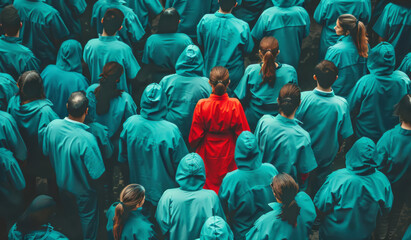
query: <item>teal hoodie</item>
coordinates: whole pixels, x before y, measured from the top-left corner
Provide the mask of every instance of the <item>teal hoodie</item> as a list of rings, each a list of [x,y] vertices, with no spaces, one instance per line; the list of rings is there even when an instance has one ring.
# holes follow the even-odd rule
[[[182,190],[189,191],[195,191],[200,190],[204,187],[206,177],[205,172],[205,168],[204,163],[200,156],[196,153],[192,153],[185,156],[181,161],[178,167],[176,175],[176,180]]]
[[[375,166],[376,168],[375,160],[377,160],[377,155],[376,146],[374,142],[369,138],[363,137],[357,141],[346,155],[346,168],[356,174],[360,175],[369,174],[375,172]]]
[[[68,40],[64,42],[63,43],[60,47],[57,57],[56,66],[65,71],[82,73],[82,66],[81,62],[82,58],[82,47],[80,43],[78,41],[74,40]]]
[[[177,61],[176,66],[176,73],[179,75],[188,77],[197,76],[204,76],[203,72],[204,70],[204,64],[203,57],[199,48],[195,45],[188,45],[185,49],[181,54]]]
[[[369,70],[371,74],[373,74],[377,76],[385,76],[390,75],[394,72],[395,66],[395,51],[393,46],[387,42],[382,42],[375,47],[370,50],[369,55],[367,63],[368,70]]]
[[[41,229],[37,230],[35,230],[27,234],[24,234],[17,230],[17,225],[15,224],[10,230],[9,232],[8,239],[13,240],[35,240],[39,239],[44,240],[68,240],[68,238],[61,233],[57,231],[55,231],[53,227],[49,224],[47,224],[43,225]]]
[[[201,230],[200,240],[233,240],[233,234],[230,228],[226,222],[221,217],[217,216],[213,216],[209,218],[208,218],[206,222],[204,224]]]
[[[157,83],[153,83],[148,85],[144,91],[142,96],[140,105],[141,107],[141,116],[149,120],[161,120],[165,118],[167,113],[167,99],[163,90],[161,86]]]

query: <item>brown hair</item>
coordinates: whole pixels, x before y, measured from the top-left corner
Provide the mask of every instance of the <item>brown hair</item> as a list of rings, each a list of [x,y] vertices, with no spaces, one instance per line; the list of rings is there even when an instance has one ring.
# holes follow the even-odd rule
[[[301,96],[301,92],[300,88],[296,85],[291,83],[287,83],[289,84],[284,85],[281,89],[278,97],[279,111],[286,115],[287,117],[293,114],[300,104]]]
[[[281,213],[276,217],[281,219],[287,222],[294,227],[298,226],[297,225],[297,218],[300,212],[300,208],[295,200],[295,196],[298,194],[299,187],[293,178],[289,175],[285,173],[282,173],[275,176],[272,181],[271,186],[275,196],[278,201],[281,201],[282,205],[282,209]]]
[[[261,40],[259,49],[260,51],[260,57],[262,61],[262,67],[260,71],[260,75],[262,72],[262,76],[263,80],[260,84],[260,86],[264,84],[264,83],[268,83],[272,88],[275,84],[276,78],[276,66],[275,61],[278,54],[279,46],[278,40],[276,38],[269,36],[270,37],[265,37]]]
[[[368,41],[366,29],[364,23],[356,19],[356,17],[350,14],[344,14],[339,16],[337,20],[344,32],[345,34],[348,30],[352,38],[357,49],[358,53],[361,57],[367,58],[368,56]]]
[[[209,78],[210,83],[215,87],[214,90],[214,92],[215,94],[220,96],[226,93],[228,82],[229,84],[229,71],[224,67],[220,66],[216,66],[211,70]]]
[[[44,92],[43,81],[40,75],[35,71],[25,71],[19,78],[17,82],[19,89],[18,94],[20,97],[20,103],[22,103],[26,101],[32,101],[46,98]]]
[[[115,208],[115,215],[113,219],[113,234],[115,240],[119,240],[121,237],[122,231],[125,223],[131,210],[133,209],[142,202],[145,196],[145,191],[144,187],[138,184],[130,184],[123,189],[120,195],[120,202]]]
[[[94,91],[96,98],[97,103],[96,104],[96,111],[98,115],[102,115],[108,112],[110,107],[110,103],[111,99],[115,98],[121,95],[122,91],[117,89],[117,82],[120,78],[124,71],[122,65],[116,62],[109,62],[103,67],[103,71],[100,75],[100,81],[99,79],[100,84]]]
[[[401,99],[394,107],[394,115],[399,116],[401,122],[404,122],[410,124],[411,122],[411,94],[405,94]]]

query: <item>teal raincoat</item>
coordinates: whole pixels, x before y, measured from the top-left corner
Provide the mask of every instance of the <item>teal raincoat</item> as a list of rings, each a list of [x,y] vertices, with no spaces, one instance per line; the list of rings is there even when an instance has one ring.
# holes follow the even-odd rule
[[[212,216],[219,216],[225,219],[224,213],[218,198],[215,192],[211,190],[203,189],[206,177],[205,173],[205,169],[203,161],[199,155],[195,153],[190,153],[183,158],[178,166],[176,176],[176,180],[180,187],[166,190],[159,201],[156,214],[156,218],[161,230],[167,239],[173,240],[182,239],[194,239],[200,237],[201,229],[207,219]]]
[[[257,141],[254,135],[248,131],[244,131],[239,136],[236,143],[235,154],[235,159],[238,169],[227,174],[224,178],[218,194],[229,223],[234,233],[235,239],[245,239],[245,235],[252,227],[255,221],[262,215],[270,211],[270,207],[266,204],[275,201],[270,185],[274,176],[278,174],[277,169],[269,163],[262,164],[262,156],[258,148]]]
[[[376,226],[377,217],[382,214],[386,214],[391,210],[393,199],[393,195],[389,181],[384,174],[374,169],[377,156],[374,142],[368,138],[360,138],[346,155],[346,168],[338,170],[329,175],[326,181],[317,193],[314,199],[315,206],[322,212],[326,214],[325,219],[322,221],[320,229],[320,239],[350,239],[354,240],[361,239],[370,239],[372,233]]]
[[[237,4],[238,4],[233,10],[233,15],[238,18],[246,22],[250,25],[251,29],[265,8],[267,4],[267,2],[272,0],[237,0]]]
[[[234,239],[233,234],[228,224],[221,217],[217,216],[212,216],[207,219],[202,228],[199,240],[232,240]]]
[[[398,70],[402,71],[407,74],[410,79],[411,77],[411,52],[406,55],[398,69]]]
[[[0,73],[0,110],[5,111],[7,110],[9,100],[18,92],[18,89],[16,81],[8,74],[6,73]]]
[[[398,122],[398,117],[393,116],[394,107],[404,95],[411,92],[411,82],[407,75],[400,71],[394,71],[395,63],[395,54],[393,46],[387,42],[383,42],[372,49],[369,54],[368,67],[370,73],[360,79],[353,89],[347,100],[350,106],[350,111],[359,112],[357,116],[353,116],[355,120],[355,132],[358,137],[368,137],[377,142],[384,132],[394,127]]]
[[[130,173],[130,183],[137,183],[143,185],[146,190],[146,200],[156,206],[161,196],[165,190],[178,186],[175,180],[175,176],[178,165],[180,161],[188,152],[187,148],[179,131],[177,126],[165,120],[167,112],[167,99],[161,87],[157,84],[150,84],[144,91],[141,101],[141,115],[135,115],[131,117],[124,123],[120,138],[120,147],[119,162],[128,162]]]
[[[41,230],[36,230],[31,232],[27,234],[24,234],[17,230],[17,227],[15,223],[11,229],[10,229],[8,237],[9,240],[35,240],[39,239],[44,240],[68,240],[68,238],[61,233],[53,229],[55,228],[50,225],[50,224],[43,225]]]
[[[58,53],[56,65],[50,65],[45,68],[41,74],[43,81],[45,95],[53,104],[52,109],[57,113],[60,118],[63,118],[67,116],[67,106],[66,108],[67,101],[73,91],[85,91],[88,86],[88,81],[82,74],[82,67],[81,63],[82,59],[82,48],[80,43],[75,40],[66,40],[61,46]]]
[[[18,160],[23,161],[27,158],[27,149],[24,141],[20,134],[17,124],[13,117],[8,113],[0,110],[0,148],[4,148],[9,150],[9,151],[13,152],[14,157]]]
[[[150,26],[150,22],[149,21],[150,17],[154,17],[158,15],[163,11],[163,7],[160,2],[159,0],[126,0],[126,5],[133,10],[139,19],[140,22],[143,28],[146,29]]]
[[[114,152],[114,147],[111,141],[110,142],[109,132],[107,127],[97,122],[89,122],[85,124],[89,127],[88,131],[93,134],[96,138],[99,147],[102,155],[103,159],[107,159],[111,158]]]

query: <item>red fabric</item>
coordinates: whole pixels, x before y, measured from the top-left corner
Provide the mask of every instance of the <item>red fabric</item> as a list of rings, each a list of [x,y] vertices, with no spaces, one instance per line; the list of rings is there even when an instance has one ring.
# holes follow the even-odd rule
[[[204,188],[213,190],[217,193],[224,177],[230,171],[237,169],[234,159],[235,146],[237,137],[244,131],[250,131],[242,106],[238,100],[234,98],[229,98],[227,94],[220,96],[212,94],[208,99],[203,99],[198,102],[194,111],[192,125],[189,137],[189,142],[191,146],[202,158],[205,164],[206,176],[206,182]]]

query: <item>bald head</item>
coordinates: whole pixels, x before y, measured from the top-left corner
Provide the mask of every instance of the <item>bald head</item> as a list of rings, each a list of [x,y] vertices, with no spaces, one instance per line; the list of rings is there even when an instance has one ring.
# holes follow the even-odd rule
[[[89,101],[88,100],[84,91],[76,91],[78,92],[73,92],[70,96],[67,103],[67,108],[69,116],[76,118],[80,118],[84,116],[85,116],[88,106]]]

